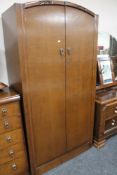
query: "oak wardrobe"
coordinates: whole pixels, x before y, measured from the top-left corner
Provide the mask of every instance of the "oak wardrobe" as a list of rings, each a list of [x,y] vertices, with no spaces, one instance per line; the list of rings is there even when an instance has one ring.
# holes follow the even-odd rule
[[[24,113],[28,146],[31,171],[33,175],[39,175],[53,167],[89,148],[92,143],[94,110],[96,63],[97,22],[97,15],[83,7],[71,3],[59,1],[40,1],[36,2],[21,4],[15,4],[2,14],[5,45],[6,51],[6,57],[9,81],[10,86],[22,94],[22,101],[24,109]]]

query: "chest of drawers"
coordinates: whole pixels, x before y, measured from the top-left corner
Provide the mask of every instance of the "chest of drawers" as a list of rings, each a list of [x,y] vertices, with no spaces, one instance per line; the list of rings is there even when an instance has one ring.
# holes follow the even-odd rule
[[[106,138],[108,138],[113,135],[117,133],[117,89],[111,89],[111,90],[103,92],[97,93],[96,98],[95,116],[94,133],[94,145],[99,148],[103,146],[104,146]]]
[[[7,88],[6,88],[2,91],[0,91],[0,175],[28,175],[28,164],[26,152],[25,142],[23,128],[22,122],[22,118],[20,104],[20,96],[15,92],[14,91]]]

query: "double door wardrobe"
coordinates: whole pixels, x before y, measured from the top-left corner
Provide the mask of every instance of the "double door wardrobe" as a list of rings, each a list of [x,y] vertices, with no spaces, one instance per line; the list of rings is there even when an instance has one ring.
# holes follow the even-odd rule
[[[30,164],[32,175],[40,175],[44,172],[69,159],[87,149],[92,145],[94,114],[94,109],[96,69],[97,20],[97,15],[83,7],[71,3],[59,1],[40,1],[36,2],[21,4],[15,4],[2,14],[4,37],[6,52],[6,58],[8,73],[9,85],[21,94],[22,98],[22,103],[24,116],[29,157]]]

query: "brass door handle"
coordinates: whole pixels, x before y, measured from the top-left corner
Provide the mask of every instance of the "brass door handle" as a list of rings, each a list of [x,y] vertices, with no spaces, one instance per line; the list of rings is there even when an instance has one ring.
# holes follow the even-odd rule
[[[4,121],[4,127],[5,129],[9,128],[9,124],[8,121]]]
[[[60,48],[60,55],[63,56],[65,55],[65,51],[64,48]]]
[[[67,48],[67,53],[69,56],[73,53],[71,53],[71,48]]]

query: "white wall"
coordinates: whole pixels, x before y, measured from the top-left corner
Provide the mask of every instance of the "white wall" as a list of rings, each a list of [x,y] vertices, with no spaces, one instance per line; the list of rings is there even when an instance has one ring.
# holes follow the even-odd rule
[[[117,14],[117,0],[67,0],[75,3],[76,3],[85,7],[99,15],[99,31],[106,32],[111,34],[116,37],[117,37],[117,24],[116,20]],[[0,0],[1,3],[0,8],[0,82],[8,83],[7,74],[6,64],[5,59],[5,51],[4,47],[3,34],[1,18],[1,14],[9,7],[15,2],[22,3],[29,1],[30,0],[4,0]],[[35,0],[31,0],[33,1]]]

